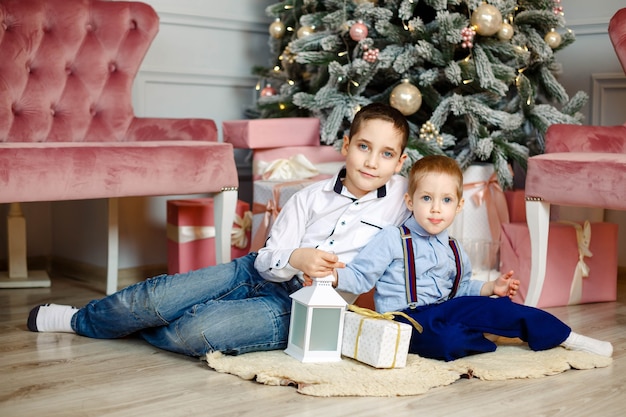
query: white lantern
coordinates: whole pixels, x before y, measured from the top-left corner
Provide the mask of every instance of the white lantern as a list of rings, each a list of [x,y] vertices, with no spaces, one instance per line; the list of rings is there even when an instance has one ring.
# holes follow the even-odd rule
[[[347,303],[334,289],[331,284],[335,279],[332,276],[314,279],[313,284],[302,288],[291,295],[292,301],[292,306],[288,342],[286,353],[302,362],[335,362],[341,360],[341,352],[345,311]]]

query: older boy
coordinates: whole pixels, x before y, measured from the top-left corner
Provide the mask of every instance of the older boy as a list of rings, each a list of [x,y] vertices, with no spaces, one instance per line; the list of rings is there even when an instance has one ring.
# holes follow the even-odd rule
[[[80,335],[95,338],[117,338],[136,333],[153,345],[166,350],[199,357],[213,351],[235,354],[286,348],[291,306],[290,293],[302,287],[301,274],[313,277],[326,276],[335,268],[344,266],[384,226],[401,224],[409,215],[402,201],[406,188],[406,179],[398,175],[406,158],[404,153],[409,133],[408,123],[400,112],[386,105],[375,103],[362,108],[355,116],[348,136],[344,137],[341,151],[346,159],[345,167],[331,179],[311,185],[290,198],[275,221],[264,248],[231,262],[182,274],[158,276],[131,286],[102,299],[92,301],[80,309],[52,304],[34,307],[29,316],[27,325],[31,331],[74,332]]]

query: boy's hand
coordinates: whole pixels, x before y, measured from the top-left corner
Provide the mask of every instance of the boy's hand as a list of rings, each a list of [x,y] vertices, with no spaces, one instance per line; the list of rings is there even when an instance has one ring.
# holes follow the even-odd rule
[[[493,294],[499,296],[507,296],[512,299],[516,294],[519,287],[520,281],[512,278],[514,271],[510,271],[500,276],[494,281],[493,290]]]
[[[289,260],[290,265],[303,272],[306,276],[314,278],[319,277],[324,277],[332,274],[335,268],[344,268],[345,266],[344,262],[339,262],[338,257],[336,254],[312,248],[300,248],[293,251]]]

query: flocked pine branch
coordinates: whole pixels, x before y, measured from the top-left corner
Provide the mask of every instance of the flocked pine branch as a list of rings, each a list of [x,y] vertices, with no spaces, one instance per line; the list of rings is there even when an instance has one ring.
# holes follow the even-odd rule
[[[491,161],[503,187],[513,185],[509,165],[514,161],[525,167],[527,156],[543,151],[543,136],[547,128],[553,123],[582,123],[580,111],[588,99],[581,91],[570,97],[558,80],[561,67],[554,55],[575,40],[574,34],[566,28],[563,13],[554,0],[371,0],[283,0],[267,7],[266,13],[275,20],[270,25],[270,50],[274,58],[268,68],[256,68],[263,91],[250,115],[263,118],[302,116],[319,117],[321,124],[321,142],[335,145],[347,131],[354,115],[359,108],[373,101],[388,102],[399,87],[409,92],[409,103],[394,103],[407,117],[412,131],[407,151],[411,160],[434,153],[451,155],[464,167],[479,161]],[[489,27],[492,18],[502,18],[500,27]]]

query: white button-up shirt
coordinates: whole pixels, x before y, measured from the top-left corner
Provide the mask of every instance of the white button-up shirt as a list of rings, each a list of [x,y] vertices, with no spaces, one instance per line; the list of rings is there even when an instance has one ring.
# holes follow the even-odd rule
[[[411,215],[404,204],[404,195],[407,189],[407,179],[399,175],[395,175],[383,186],[357,199],[343,186],[341,180],[346,171],[343,169],[332,178],[315,183],[297,192],[285,203],[271,229],[266,245],[259,250],[255,263],[256,270],[267,280],[277,282],[287,281],[301,272],[290,265],[288,261],[293,251],[298,248],[315,248],[337,254],[340,261],[348,263],[369,240],[384,227],[388,225],[399,225]]]

